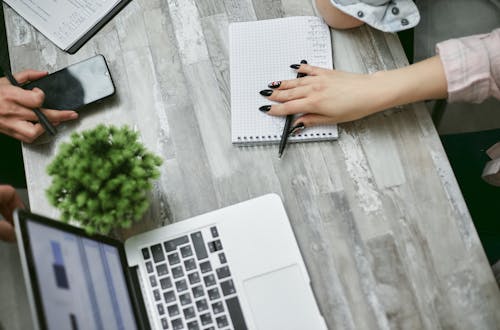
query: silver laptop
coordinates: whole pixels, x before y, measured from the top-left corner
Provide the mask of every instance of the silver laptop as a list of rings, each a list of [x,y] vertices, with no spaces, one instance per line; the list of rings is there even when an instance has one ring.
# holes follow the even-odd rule
[[[88,236],[81,229],[20,210],[15,213],[16,234],[35,327],[41,329],[178,329],[199,330],[256,329],[268,330],[287,329],[327,329],[316,303],[304,263],[280,198],[274,194],[270,194],[131,237],[125,244],[104,236]]]

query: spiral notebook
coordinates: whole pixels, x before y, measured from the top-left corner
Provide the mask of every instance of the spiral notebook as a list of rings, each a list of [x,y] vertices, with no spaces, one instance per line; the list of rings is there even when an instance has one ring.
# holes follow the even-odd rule
[[[291,17],[257,21],[232,23],[229,27],[230,57],[231,111],[232,143],[236,145],[279,143],[285,122],[285,117],[273,117],[258,110],[260,106],[274,103],[259,94],[260,90],[267,89],[267,83],[274,81],[292,79],[296,78],[296,71],[290,68],[291,64],[298,63],[303,59],[307,60],[309,64],[325,68],[333,68],[331,41],[329,28],[321,18],[312,16]],[[333,140],[338,137],[337,125],[326,125],[306,128],[302,133],[289,138],[290,142]]]

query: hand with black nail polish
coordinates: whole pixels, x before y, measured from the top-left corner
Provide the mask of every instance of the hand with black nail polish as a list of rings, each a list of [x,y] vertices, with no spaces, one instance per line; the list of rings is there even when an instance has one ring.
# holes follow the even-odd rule
[[[258,109],[263,112],[267,112],[271,109],[271,105],[265,105],[263,106],[262,106]]]
[[[305,128],[305,127],[304,123],[300,122],[299,122],[290,129],[290,135],[296,135],[301,133]]]
[[[273,93],[273,90],[267,89],[263,90],[262,89],[259,93],[264,96],[268,97],[269,96]]]
[[[281,84],[281,81],[273,81],[275,82],[270,82],[268,85],[269,88],[274,88],[272,89],[279,88]]]
[[[388,71],[382,71],[371,74],[359,74],[321,68],[306,64],[294,64],[290,65],[299,73],[307,76],[296,79],[270,82],[268,86],[273,92],[266,98],[277,103],[262,107],[261,110],[272,116],[286,116],[292,114],[302,114],[296,117],[292,127],[296,128],[301,122],[305,127],[327,124],[333,124],[352,121],[395,106],[427,99],[447,98],[446,80],[443,74],[444,70],[438,55],[430,59],[406,67]]]
[[[297,79],[281,81],[276,88],[260,91],[265,96],[270,100],[277,102],[276,104],[264,106],[259,109],[269,115],[282,116],[293,114],[302,114],[301,116],[297,116],[292,124],[294,134],[306,127],[350,121],[370,114],[371,108],[366,106],[368,100],[363,97],[363,93],[368,87],[370,80],[368,76],[320,68],[301,63],[289,65],[297,71]],[[274,81],[267,86],[275,85]]]

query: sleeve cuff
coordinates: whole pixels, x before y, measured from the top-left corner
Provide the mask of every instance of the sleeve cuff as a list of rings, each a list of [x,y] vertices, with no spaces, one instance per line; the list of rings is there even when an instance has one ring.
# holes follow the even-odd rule
[[[447,40],[436,45],[436,51],[439,55],[443,65],[447,81],[448,89],[448,102],[458,102],[462,101],[474,103],[480,103],[489,96],[490,78],[490,66],[488,50],[482,39],[483,35]]]

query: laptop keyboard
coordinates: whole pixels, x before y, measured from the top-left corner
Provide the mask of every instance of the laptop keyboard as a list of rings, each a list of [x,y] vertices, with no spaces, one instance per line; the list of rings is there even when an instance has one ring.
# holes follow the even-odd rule
[[[148,281],[155,303],[155,311],[161,323],[162,329],[186,330],[247,329],[230,270],[219,234],[216,226],[211,226],[186,235],[141,249],[147,273]]]

